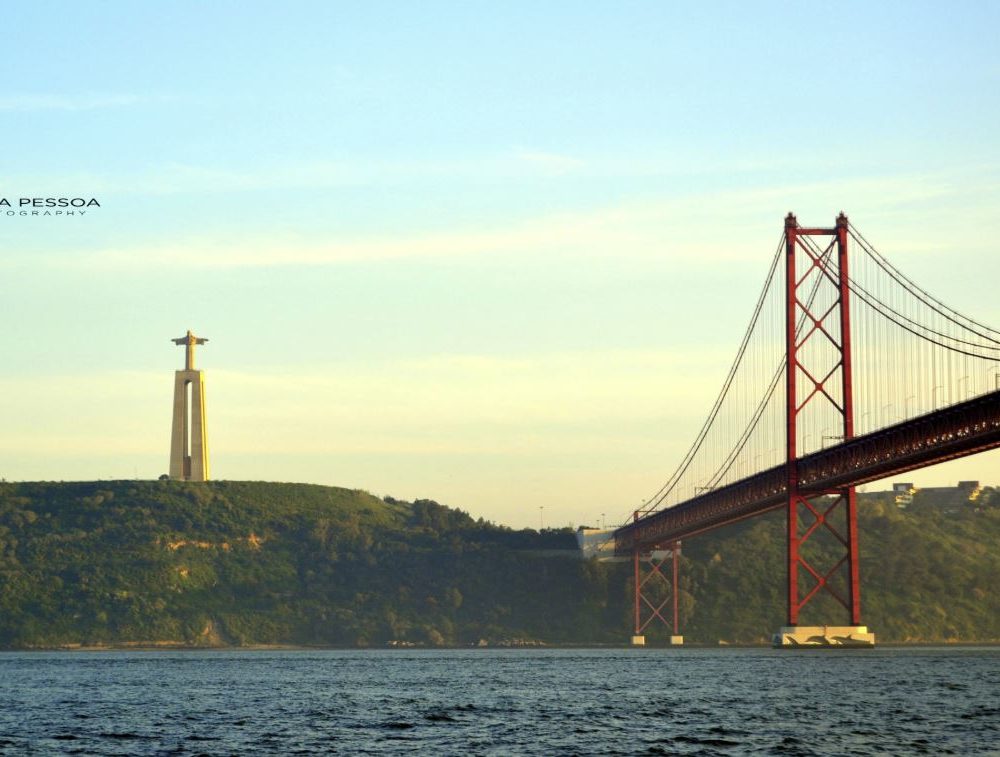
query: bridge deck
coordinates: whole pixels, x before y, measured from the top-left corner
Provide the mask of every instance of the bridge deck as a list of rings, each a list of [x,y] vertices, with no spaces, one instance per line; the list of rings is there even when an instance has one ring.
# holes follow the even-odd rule
[[[800,487],[818,495],[836,488],[860,484],[994,448],[1000,447],[1000,390],[846,441],[800,458],[796,462]],[[783,464],[654,513],[615,531],[616,554],[629,554],[635,549],[645,550],[785,506],[787,486],[787,468]]]

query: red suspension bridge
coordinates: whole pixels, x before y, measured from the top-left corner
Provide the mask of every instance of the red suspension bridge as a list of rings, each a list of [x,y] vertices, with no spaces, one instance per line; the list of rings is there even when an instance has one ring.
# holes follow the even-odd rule
[[[803,228],[790,213],[752,317],[723,386],[698,435],[669,480],[628,523],[614,531],[615,554],[632,559],[634,566],[634,644],[644,643],[644,632],[651,623],[664,623],[680,642],[677,594],[677,557],[681,540],[756,515],[783,508],[787,521],[787,624],[775,638],[775,644],[873,644],[875,639],[862,624],[855,486],[1000,446],[1000,332],[958,312],[920,287],[882,256],[841,213],[832,228]],[[843,607],[843,621],[823,617],[824,626],[800,626],[802,609],[822,595]],[[840,558],[822,562],[832,543]],[[664,570],[669,559],[673,571],[669,581]]]

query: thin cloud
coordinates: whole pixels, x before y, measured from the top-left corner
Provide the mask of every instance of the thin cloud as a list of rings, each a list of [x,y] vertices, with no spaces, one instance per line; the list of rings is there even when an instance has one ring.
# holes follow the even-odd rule
[[[231,453],[295,451],[305,454],[487,454],[497,451],[516,455],[605,449],[611,438],[634,436],[633,444],[656,435],[650,429],[694,425],[692,396],[704,398],[705,387],[684,368],[701,357],[721,364],[721,354],[707,349],[692,353],[648,351],[609,351],[552,353],[535,356],[446,355],[420,359],[394,359],[304,366],[287,372],[209,370],[210,400],[209,419],[214,449]],[[9,433],[0,443],[0,451],[39,455],[115,455],[125,450],[153,453],[163,449],[168,438],[169,373],[115,371],[104,373],[0,379],[0,397],[18,397],[17,403],[0,403]],[[113,396],[124,411],[109,422],[102,420],[105,404],[93,399]],[[93,428],[100,427],[104,436],[94,439]],[[349,429],[350,433],[330,433],[330,429]]]
[[[347,238],[328,242],[288,235],[262,239],[258,236],[241,239],[235,245],[231,236],[192,238],[137,247],[110,248],[83,255],[60,257],[60,263],[111,268],[163,266],[181,266],[195,268],[224,268],[302,265],[335,265],[344,263],[485,256],[533,252],[621,250],[631,232],[620,227],[629,212],[612,210],[601,213],[554,216],[505,228],[460,231],[451,233],[403,235],[362,238]]]
[[[581,182],[600,182],[612,179],[657,179],[670,193],[698,178],[699,187],[724,176],[729,183],[734,175],[756,176],[763,172],[772,176],[784,168],[802,168],[801,161],[784,165],[788,158],[739,161],[702,159],[697,156],[657,155],[573,155],[521,147],[504,152],[451,159],[381,160],[377,158],[295,161],[233,166],[172,162],[155,165],[131,174],[100,173],[5,175],[8,184],[58,189],[68,186],[85,186],[104,195],[170,196],[183,194],[216,196],[246,192],[339,189],[357,187],[420,186],[429,181],[465,182],[472,186],[542,180],[561,181],[568,177]],[[941,191],[945,175],[920,174],[780,185],[771,180],[755,182],[762,189],[748,194],[765,197],[770,193],[802,196],[832,186],[844,197],[852,190],[868,196],[870,187],[889,190],[892,194],[877,193],[883,204],[889,197],[894,205],[933,184]],[[172,100],[170,96],[95,95],[75,97],[32,96],[0,97],[0,110],[61,109],[70,110]],[[979,186],[992,182],[991,167],[976,166],[965,172],[964,182]],[[829,175],[831,168],[811,159],[808,164],[817,175]],[[714,199],[710,189],[689,194],[704,201]],[[747,195],[748,191],[722,191],[716,194],[722,198]]]
[[[127,269],[166,266],[192,269],[318,266],[411,259],[447,259],[531,255],[536,257],[545,255],[658,257],[676,264],[705,265],[760,258],[762,238],[777,238],[782,215],[793,208],[804,223],[815,223],[819,207],[831,223],[843,197],[850,197],[852,218],[881,226],[906,227],[908,218],[926,204],[954,197],[959,190],[935,178],[910,176],[794,185],[749,190],[709,192],[669,198],[652,198],[591,210],[549,215],[501,226],[459,229],[445,232],[401,231],[393,234],[344,236],[315,234],[226,232],[168,239],[140,244],[47,256],[48,265]],[[720,226],[718,208],[728,208],[725,226]]]
[[[144,102],[163,101],[168,98],[106,93],[91,93],[75,95],[41,94],[26,94],[0,95],[0,111],[10,112],[57,111],[79,111],[130,106]]]
[[[286,190],[316,190],[340,188],[418,184],[425,181],[445,179],[468,182],[533,180],[539,178],[553,178],[580,171],[587,165],[583,160],[566,155],[528,150],[516,150],[497,154],[455,159],[385,161],[376,159],[289,161],[263,165],[233,167],[172,162],[160,164],[133,174],[104,174],[100,173],[20,176],[5,177],[13,183],[57,188],[69,185],[82,185],[105,194],[164,196],[187,194],[194,195]],[[0,110],[35,110],[44,109],[82,110],[88,107],[105,107],[143,102],[143,98],[121,96],[100,98],[67,98],[33,97],[10,98],[6,108],[0,97]]]
[[[585,161],[571,156],[546,152],[527,150],[521,150],[516,153],[516,158],[530,167],[537,168],[543,173],[555,176],[560,176],[579,171],[586,166]]]

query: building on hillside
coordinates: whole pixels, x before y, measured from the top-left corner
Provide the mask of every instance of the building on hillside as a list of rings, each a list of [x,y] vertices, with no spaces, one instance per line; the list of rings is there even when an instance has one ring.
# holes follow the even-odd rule
[[[925,487],[919,488],[908,482],[893,483],[892,491],[895,495],[895,504],[901,509],[905,509],[912,504],[918,504],[942,509],[946,513],[952,514],[976,502],[982,491],[982,487],[979,481],[968,480],[959,482],[955,487]]]
[[[912,501],[916,489],[911,482],[903,482],[899,483],[893,483],[892,490],[895,495],[895,504],[901,509],[905,509]]]
[[[616,558],[615,551],[614,529],[600,529],[581,526],[576,530],[576,539],[583,559],[594,557],[603,562],[615,560],[622,560],[626,558]]]

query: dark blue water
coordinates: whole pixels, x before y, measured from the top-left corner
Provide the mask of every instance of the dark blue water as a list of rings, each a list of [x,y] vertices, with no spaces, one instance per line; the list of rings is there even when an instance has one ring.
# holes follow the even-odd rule
[[[0,752],[14,754],[229,754],[398,753],[532,755],[581,754],[1000,754],[1000,649],[880,649],[872,651],[678,650],[562,650],[0,653]]]

